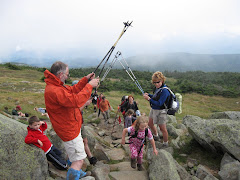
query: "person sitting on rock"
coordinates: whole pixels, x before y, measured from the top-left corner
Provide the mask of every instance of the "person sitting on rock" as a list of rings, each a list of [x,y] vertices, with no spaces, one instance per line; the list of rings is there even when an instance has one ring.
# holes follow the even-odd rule
[[[16,108],[15,107],[12,111],[12,115],[14,115],[22,117],[28,117],[29,116],[28,113],[25,113],[25,114],[20,111],[21,110],[22,110],[21,106],[19,105],[17,105]]]
[[[28,121],[29,125],[27,128],[28,132],[27,136],[25,138],[25,143],[28,144],[32,144],[40,148],[44,151],[46,156],[49,161],[53,163],[54,166],[58,169],[63,170],[67,169],[66,161],[61,157],[61,151],[56,148],[50,141],[46,135],[45,136],[44,132],[47,128],[47,123],[43,121],[41,121],[35,116],[31,116]]]
[[[47,112],[46,108],[39,108],[35,107],[34,110],[41,113],[43,117],[44,116],[45,116],[49,118],[49,116]]]
[[[139,171],[142,171],[143,170],[142,163],[143,153],[143,149],[144,141],[146,141],[146,138],[147,136],[153,148],[153,153],[158,154],[152,134],[149,128],[148,127],[148,118],[145,116],[139,116],[135,122],[134,125],[127,128],[123,129],[122,138],[121,144],[125,145],[125,139],[126,133],[130,133],[129,144],[131,155],[131,167],[135,169],[136,167],[136,159],[137,161],[137,167]]]

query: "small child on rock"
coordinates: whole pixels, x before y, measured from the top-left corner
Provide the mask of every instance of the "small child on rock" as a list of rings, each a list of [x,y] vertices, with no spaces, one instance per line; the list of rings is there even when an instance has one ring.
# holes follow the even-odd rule
[[[66,161],[61,157],[61,151],[60,151],[52,144],[48,138],[44,133],[44,132],[47,128],[47,123],[43,121],[40,121],[37,116],[33,116],[29,118],[28,123],[29,121],[29,126],[27,127],[28,133],[26,137],[25,138],[25,143],[28,144],[32,144],[40,148],[44,151],[46,156],[49,161],[53,163],[54,166],[58,169],[62,170],[67,169]]]
[[[142,171],[143,170],[142,163],[143,153],[143,149],[144,141],[146,140],[146,136],[147,136],[153,148],[153,152],[156,156],[158,154],[152,134],[149,128],[148,127],[148,118],[145,116],[139,116],[132,126],[129,127],[124,129],[123,132],[122,136],[122,140],[121,144],[125,145],[125,139],[126,133],[130,133],[129,144],[131,155],[131,167],[135,169],[136,167],[136,160],[137,162],[137,167],[139,171]]]

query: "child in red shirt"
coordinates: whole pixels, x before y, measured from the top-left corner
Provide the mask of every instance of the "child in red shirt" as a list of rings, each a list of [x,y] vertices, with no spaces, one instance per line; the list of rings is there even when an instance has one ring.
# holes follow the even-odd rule
[[[64,170],[62,169],[67,169],[66,161],[62,159],[61,155],[62,153],[52,144],[48,138],[44,133],[44,132],[47,128],[47,123],[43,121],[40,121],[37,116],[33,116],[29,118],[28,123],[29,121],[29,126],[27,127],[28,133],[26,137],[25,138],[25,143],[30,144],[32,144],[42,149],[45,153],[48,160],[53,163],[54,166],[59,169]]]

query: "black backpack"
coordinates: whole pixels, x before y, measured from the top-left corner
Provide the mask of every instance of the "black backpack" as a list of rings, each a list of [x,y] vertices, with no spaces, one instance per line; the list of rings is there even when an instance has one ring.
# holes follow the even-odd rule
[[[176,96],[175,95],[168,87],[162,87],[169,90],[168,91],[170,92],[170,97],[167,105],[165,104],[164,104],[166,108],[167,110],[168,108],[167,114],[172,115],[176,115],[174,114],[178,111],[179,107],[179,103]]]
[[[170,95],[167,99],[163,106],[164,106],[165,109],[167,109],[167,114],[170,115],[176,115],[174,114],[178,111],[179,107],[179,103],[175,95],[171,90],[170,88],[166,87],[162,87],[158,93],[155,99],[153,100],[159,100],[160,96],[161,93],[163,89],[167,89],[170,93]]]

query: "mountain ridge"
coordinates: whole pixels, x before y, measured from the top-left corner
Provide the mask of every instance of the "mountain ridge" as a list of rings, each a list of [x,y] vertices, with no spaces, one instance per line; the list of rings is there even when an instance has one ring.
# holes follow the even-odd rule
[[[132,70],[149,71],[177,71],[181,72],[192,71],[217,72],[240,72],[240,54],[196,54],[180,52],[170,53],[149,54],[133,56],[127,58],[123,57],[126,61],[129,66]],[[5,58],[1,58],[3,63],[11,62],[28,64],[28,65],[40,67],[50,67],[55,61],[60,60],[68,64],[70,68],[83,68],[96,67],[101,60],[101,59],[90,57],[59,56],[44,56],[38,57],[34,55],[27,56],[23,54],[19,55],[11,57]],[[118,61],[114,66],[114,68],[122,69],[122,67]],[[114,56],[109,59],[108,64],[110,64]],[[123,58],[121,56],[117,59],[121,60]]]

